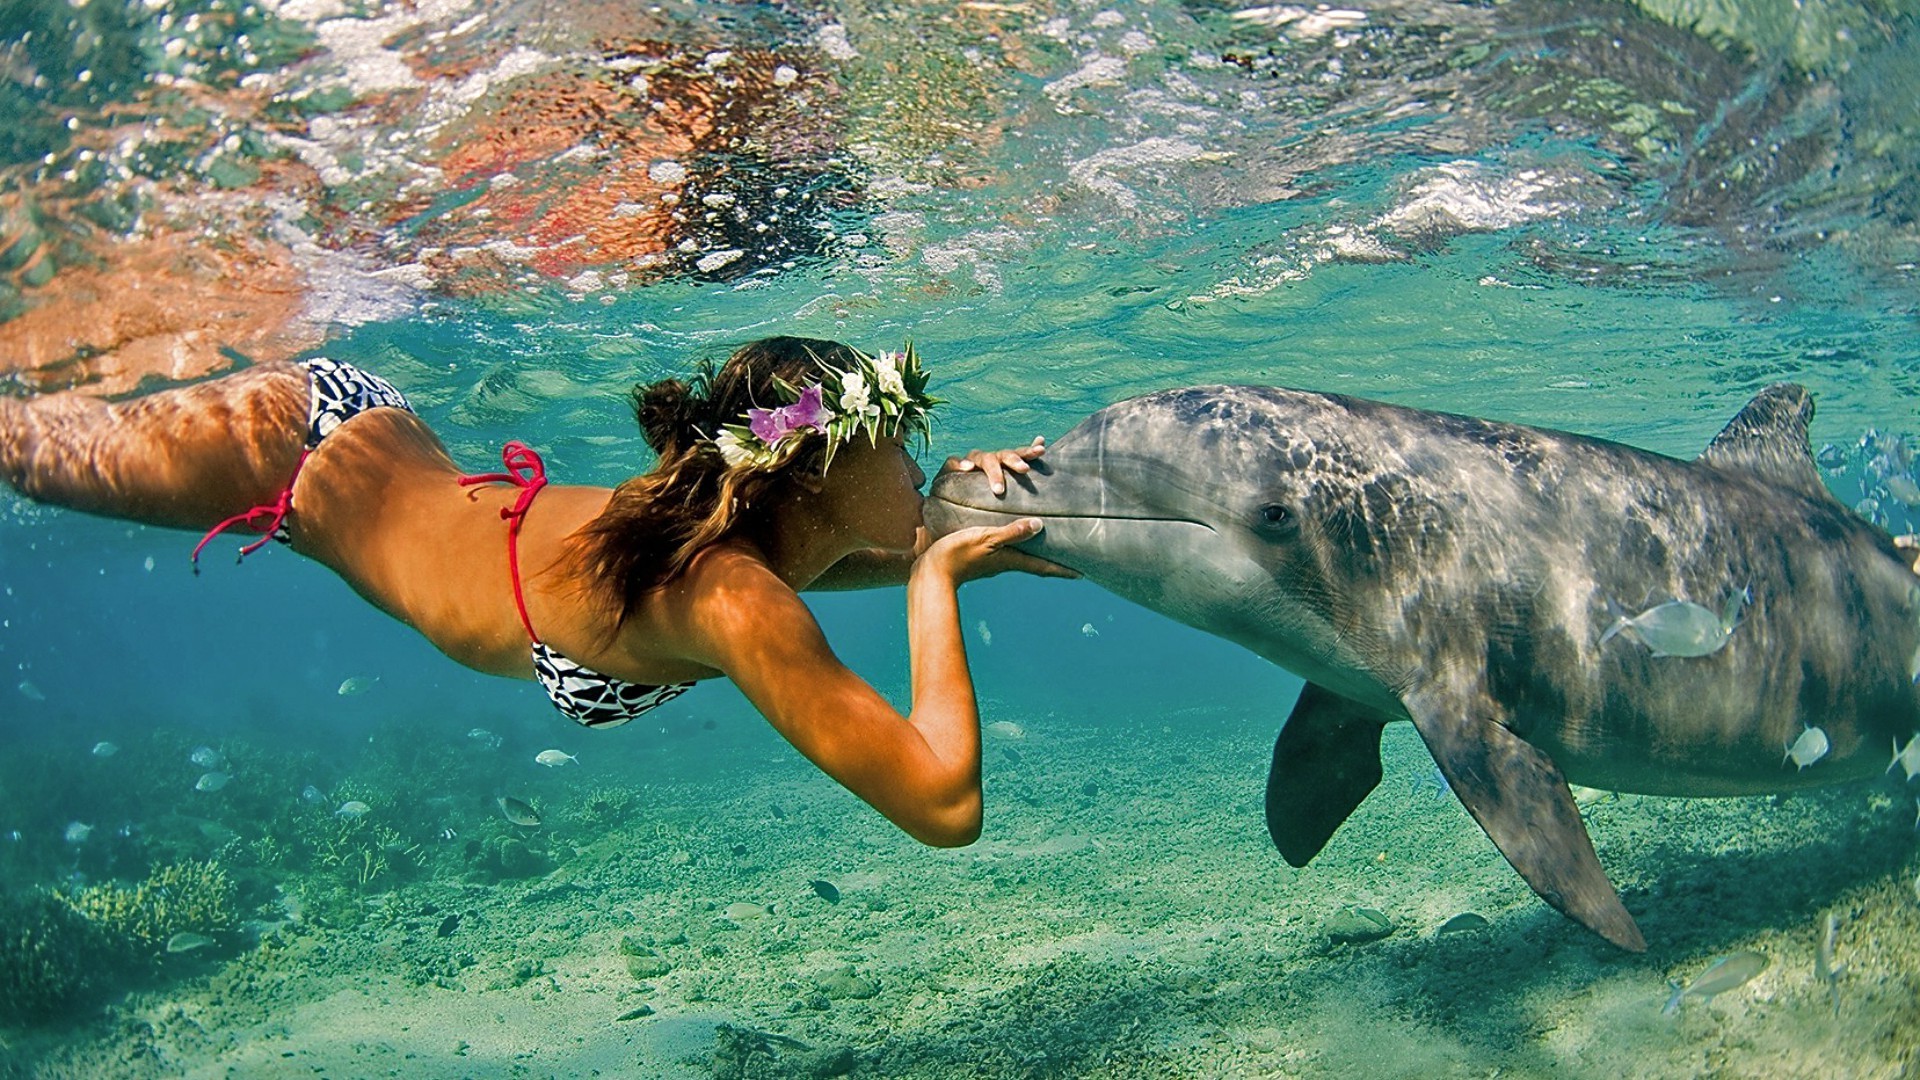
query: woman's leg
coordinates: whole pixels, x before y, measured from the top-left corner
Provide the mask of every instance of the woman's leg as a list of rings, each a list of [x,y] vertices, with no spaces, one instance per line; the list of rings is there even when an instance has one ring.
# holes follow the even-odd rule
[[[32,499],[90,513],[170,527],[204,529],[248,508],[273,502],[292,476],[305,441],[310,393],[307,371],[292,363],[263,364],[216,380],[111,403],[71,392],[27,399],[0,399],[0,477]]]

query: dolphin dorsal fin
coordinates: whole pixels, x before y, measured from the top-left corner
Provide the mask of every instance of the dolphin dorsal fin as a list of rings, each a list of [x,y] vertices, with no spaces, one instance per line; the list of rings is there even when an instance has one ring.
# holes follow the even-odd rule
[[[1764,388],[1733,418],[1697,460],[1723,470],[1748,473],[1775,485],[1786,487],[1817,498],[1833,499],[1813,462],[1809,442],[1809,428],[1815,407],[1811,393],[1799,384],[1781,383]]]

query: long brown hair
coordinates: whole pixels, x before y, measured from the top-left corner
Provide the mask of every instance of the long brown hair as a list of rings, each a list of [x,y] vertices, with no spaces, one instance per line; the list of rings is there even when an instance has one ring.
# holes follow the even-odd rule
[[[618,486],[604,511],[573,534],[574,552],[592,584],[588,587],[618,607],[621,623],[637,611],[646,594],[677,577],[703,548],[740,530],[744,514],[776,496],[799,473],[821,470],[829,444],[823,433],[785,441],[774,464],[760,468],[729,468],[711,439],[724,425],[742,423],[749,408],[784,405],[778,385],[803,386],[821,381],[827,367],[849,371],[857,355],[849,346],[829,340],[779,336],[756,340],[737,349],[724,364],[703,363],[689,381],[670,379],[635,387],[630,398],[642,435],[659,456],[655,468]]]

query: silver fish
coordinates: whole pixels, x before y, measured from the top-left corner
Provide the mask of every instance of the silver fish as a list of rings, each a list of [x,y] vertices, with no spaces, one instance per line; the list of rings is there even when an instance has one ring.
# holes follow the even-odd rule
[[[371,811],[370,805],[360,800],[350,800],[342,804],[335,812],[335,816],[347,819],[356,819],[365,815]]]
[[[100,741],[95,744],[91,751],[94,756],[104,758],[110,757],[117,753],[120,747],[110,741]]]
[[[65,828],[64,837],[69,844],[77,844],[85,842],[93,830],[94,826],[77,821],[73,821]]]
[[[1766,969],[1770,962],[1770,957],[1750,951],[1740,951],[1720,958],[1684,987],[1677,981],[1670,980],[1671,995],[1663,1009],[1663,1014],[1672,1014],[1678,1010],[1683,998],[1692,997],[1703,1001],[1745,984]]]
[[[501,796],[496,799],[496,804],[507,821],[513,824],[526,827],[537,827],[541,825],[542,819],[538,812],[526,802],[507,796]]]
[[[231,778],[228,774],[217,771],[209,771],[200,776],[195,785],[195,790],[203,792],[217,792],[226,786]]]
[[[174,954],[187,952],[215,944],[213,939],[201,934],[183,931],[174,934],[166,942],[165,949],[167,953]]]
[[[985,620],[979,620],[976,624],[976,632],[983,645],[990,647],[992,643],[992,634],[990,628]]]
[[[1724,646],[1738,625],[1741,608],[1752,601],[1749,590],[1743,588],[1730,595],[1718,613],[1696,603],[1676,600],[1657,605],[1635,616],[1620,616],[1600,638],[1598,644],[1603,646],[1615,636],[1624,636],[1647,647],[1655,657],[1696,657],[1712,654]]]
[[[24,696],[31,700],[38,702],[43,702],[47,699],[45,695],[31,680],[22,680],[17,687],[18,691]]]
[[[1908,742],[1904,749],[1900,747],[1896,738],[1893,747],[1893,757],[1887,771],[1891,772],[1896,766],[1901,767],[1910,783],[1920,772],[1920,733],[1916,733]]]
[[[1830,743],[1824,730],[1816,726],[1805,727],[1799,737],[1787,747],[1782,764],[1790,760],[1801,770],[1818,761],[1826,755],[1830,748]]]
[[[548,749],[540,752],[535,756],[536,763],[549,767],[557,767],[570,763],[577,763],[577,758],[558,749]]]
[[[190,755],[190,762],[204,768],[214,768],[221,764],[223,758],[218,751],[208,746],[199,746]]]
[[[1835,1016],[1840,1014],[1840,998],[1837,982],[1847,969],[1847,964],[1834,965],[1834,952],[1837,939],[1838,917],[1830,912],[1826,918],[1824,934],[1816,956],[1816,977],[1829,985]]]
[[[369,676],[361,675],[347,678],[340,683],[337,689],[337,694],[341,696],[351,696],[361,694],[372,688],[373,684],[378,681],[379,676]]]

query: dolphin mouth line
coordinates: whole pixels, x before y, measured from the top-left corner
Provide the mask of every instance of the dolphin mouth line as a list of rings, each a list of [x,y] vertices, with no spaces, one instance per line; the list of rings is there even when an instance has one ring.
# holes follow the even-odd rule
[[[1035,517],[1045,519],[1183,524],[1195,526],[1214,532],[1219,531],[1206,522],[1187,518],[1138,515],[1119,515],[1107,513],[1019,512],[999,507],[983,506],[962,502],[940,495],[930,495],[927,499],[963,509],[979,512],[994,513],[1013,518]]]

